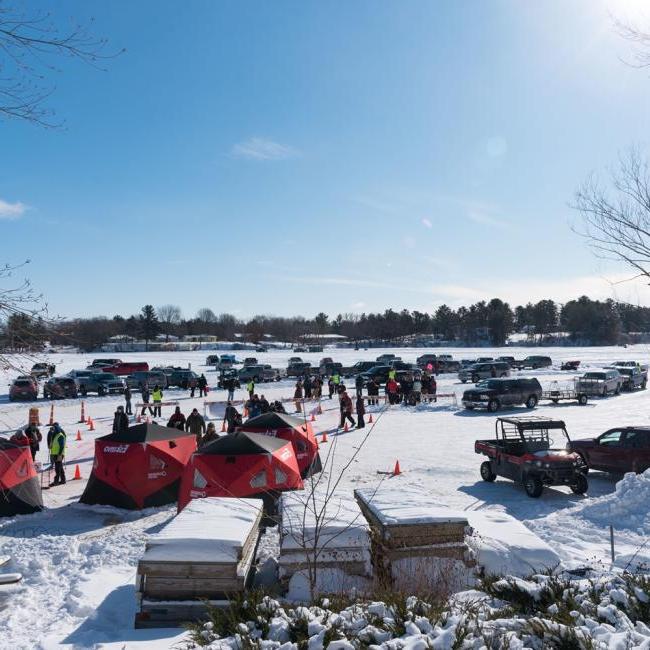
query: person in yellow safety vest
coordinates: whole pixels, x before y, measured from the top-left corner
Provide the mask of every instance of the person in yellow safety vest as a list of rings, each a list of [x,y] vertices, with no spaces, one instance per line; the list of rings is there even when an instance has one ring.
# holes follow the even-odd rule
[[[251,380],[246,384],[246,388],[249,395],[249,399],[252,399],[254,392],[255,388],[255,384],[253,380]]]
[[[390,369],[388,373],[388,379],[396,380],[396,370],[393,368]]]
[[[333,383],[334,383],[335,387],[339,385],[340,383],[340,376],[337,371],[336,373],[333,373],[331,378]]]
[[[57,423],[55,423],[50,440],[50,458],[51,462],[54,466],[55,472],[55,477],[52,486],[66,483],[66,479],[63,462],[64,461],[66,446],[66,434]]]
[[[161,412],[161,403],[163,399],[163,393],[160,387],[156,385],[152,393],[152,399],[154,406],[154,410],[153,417],[162,417]]]

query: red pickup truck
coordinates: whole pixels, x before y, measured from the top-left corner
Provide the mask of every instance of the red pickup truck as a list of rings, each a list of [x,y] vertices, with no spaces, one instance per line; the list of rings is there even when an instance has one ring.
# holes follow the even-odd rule
[[[139,371],[149,371],[149,366],[147,362],[128,362],[120,362],[110,366],[101,367],[101,371],[105,373],[111,373],[115,375],[122,376],[129,375]]]
[[[606,431],[597,438],[571,441],[571,450],[578,453],[590,469],[594,469],[614,473],[634,472],[641,473],[650,467],[650,427],[620,427]]]

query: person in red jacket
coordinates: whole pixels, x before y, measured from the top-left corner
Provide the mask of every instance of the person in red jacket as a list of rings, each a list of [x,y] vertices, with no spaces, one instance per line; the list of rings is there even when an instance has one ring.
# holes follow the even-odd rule
[[[18,430],[11,436],[10,440],[12,443],[19,446],[28,447],[30,446],[30,440],[23,430]]]
[[[185,429],[186,419],[184,415],[181,411],[180,407],[177,406],[174,413],[169,420],[166,427],[172,428],[176,428],[182,431]]]
[[[390,404],[394,404],[399,403],[399,397],[398,390],[399,392],[399,387],[395,379],[392,378],[387,381],[386,386],[386,391],[388,395],[389,401]]]
[[[340,404],[341,419],[340,423],[339,428],[343,428],[345,424],[346,419],[349,420],[352,426],[356,426],[356,422],[352,417],[352,401],[346,391],[344,387],[343,387],[339,394]]]

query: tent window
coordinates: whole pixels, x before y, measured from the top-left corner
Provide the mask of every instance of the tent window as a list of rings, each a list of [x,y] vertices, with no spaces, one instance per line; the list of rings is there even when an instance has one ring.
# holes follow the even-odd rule
[[[287,475],[279,469],[275,467],[275,481],[277,485],[286,483],[287,479]]]
[[[225,463],[228,464],[234,464],[236,461],[236,457],[234,456],[228,456],[227,458],[226,456]]]
[[[250,482],[250,486],[253,488],[261,488],[266,487],[267,483],[266,476],[266,471],[262,471],[257,474],[253,476]]]
[[[204,489],[207,485],[207,481],[203,475],[196,469],[194,475],[193,487],[197,489]]]

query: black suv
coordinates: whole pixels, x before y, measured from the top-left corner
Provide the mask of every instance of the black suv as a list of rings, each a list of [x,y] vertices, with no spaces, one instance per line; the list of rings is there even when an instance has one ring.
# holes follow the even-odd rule
[[[516,379],[504,378],[502,379],[489,379],[481,382],[473,389],[468,390],[463,393],[462,403],[466,409],[485,408],[490,412],[494,412],[503,407],[508,407],[522,404],[531,409],[537,405],[542,393],[542,388],[537,378],[522,378]]]

